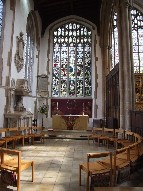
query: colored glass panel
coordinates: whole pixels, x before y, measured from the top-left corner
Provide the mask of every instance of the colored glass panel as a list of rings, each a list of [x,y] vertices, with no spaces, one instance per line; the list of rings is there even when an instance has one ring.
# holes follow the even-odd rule
[[[3,16],[3,0],[0,0],[0,40],[2,36],[2,26],[3,22],[2,24]]]
[[[59,27],[53,32],[54,37],[53,44],[54,42],[53,61],[53,71],[52,92],[52,97],[86,97],[91,96],[92,91],[91,90],[91,50],[92,34],[90,29],[78,23],[71,22],[65,24],[60,27]]]
[[[131,13],[132,23],[132,37],[133,49],[133,53],[134,69],[134,73],[143,73],[143,58],[142,54],[143,50],[143,14],[136,9],[132,9]]]
[[[117,63],[119,63],[119,59],[118,44],[118,35],[117,20],[117,14],[115,11],[113,17],[113,21],[112,36],[112,46],[111,50],[112,54],[112,64],[111,68],[114,68]]]

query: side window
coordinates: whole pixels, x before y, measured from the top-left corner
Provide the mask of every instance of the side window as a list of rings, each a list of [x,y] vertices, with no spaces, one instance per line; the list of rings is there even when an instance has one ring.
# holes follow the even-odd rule
[[[24,61],[25,71],[25,78],[28,82],[28,86],[29,90],[32,90],[33,76],[33,72],[34,56],[35,40],[35,33],[33,20],[30,14],[27,19],[26,33],[25,46],[25,57]]]
[[[134,73],[143,73],[143,13],[142,13],[135,9],[134,8],[131,12],[132,24],[132,35],[133,49],[133,53],[134,69]]]
[[[115,12],[113,12],[112,25],[112,50],[111,48],[112,54],[112,63],[111,68],[112,70],[115,66],[115,65],[119,63],[119,58],[118,43],[118,35],[117,20],[117,13]]]
[[[2,32],[3,34],[2,30],[3,32],[3,14],[4,10],[3,12],[4,6],[4,1],[2,0],[0,0],[0,55],[2,51],[2,43],[3,37]],[[0,59],[0,86],[2,83],[2,69],[1,71],[2,67],[2,62]]]

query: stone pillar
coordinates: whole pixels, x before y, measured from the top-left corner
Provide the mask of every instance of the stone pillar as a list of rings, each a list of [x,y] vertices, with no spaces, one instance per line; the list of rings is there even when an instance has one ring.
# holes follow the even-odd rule
[[[119,35],[119,61],[120,59],[119,68],[119,74],[120,94],[120,128],[128,130],[130,129],[130,110],[132,110],[133,98],[132,79],[132,62],[131,57],[132,59],[132,53],[131,49],[132,49],[131,45],[133,45],[129,42],[131,42],[130,29],[131,31],[130,25],[129,18],[130,20],[129,12],[129,8],[131,1],[125,0],[118,0],[116,1],[118,16],[118,27]]]

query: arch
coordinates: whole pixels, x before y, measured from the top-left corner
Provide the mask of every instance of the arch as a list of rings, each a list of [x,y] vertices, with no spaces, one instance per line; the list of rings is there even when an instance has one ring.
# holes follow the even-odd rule
[[[51,80],[51,73],[52,69],[51,66],[52,60],[52,56],[53,48],[52,50],[53,43],[52,38],[53,40],[53,32],[58,26],[63,25],[68,22],[77,22],[89,28],[92,32],[92,63],[93,67],[92,74],[93,72],[92,81],[92,88],[93,108],[94,108],[92,112],[93,112],[93,117],[97,117],[99,115],[101,118],[102,116],[102,107],[99,108],[97,105],[99,104],[97,103],[103,103],[101,99],[103,98],[97,95],[102,95],[102,80],[98,80],[101,79],[102,79],[102,71],[100,74],[101,66],[101,61],[97,60],[100,58],[101,60],[101,53],[98,49],[98,52],[97,49],[98,46],[100,50],[100,40],[97,32],[97,28],[95,24],[94,24],[88,20],[75,15],[71,15],[66,17],[65,17],[58,20],[49,25],[45,31],[44,36],[44,38],[47,38],[48,42],[46,43],[48,43],[47,47],[49,47],[48,51],[47,52],[47,71],[49,71],[49,80]],[[48,86],[49,91],[49,95],[51,95],[51,85],[49,82],[49,88]],[[97,51],[99,54],[100,55],[97,55]],[[99,92],[101,93],[96,93]],[[95,77],[96,75],[96,79]],[[98,111],[98,115],[97,113]]]

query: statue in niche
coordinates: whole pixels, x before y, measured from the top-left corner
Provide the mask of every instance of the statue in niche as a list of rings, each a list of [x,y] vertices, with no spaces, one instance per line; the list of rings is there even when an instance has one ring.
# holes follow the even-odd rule
[[[19,36],[17,36],[17,49],[15,55],[15,65],[18,73],[19,72],[20,72],[24,65],[24,60],[23,56],[24,50],[24,45],[23,34],[21,31]]]

